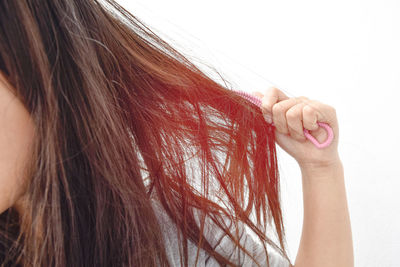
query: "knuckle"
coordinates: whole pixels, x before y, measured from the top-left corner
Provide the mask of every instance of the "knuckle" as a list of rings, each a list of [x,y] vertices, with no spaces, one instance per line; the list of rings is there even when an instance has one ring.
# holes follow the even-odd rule
[[[268,89],[271,93],[278,93],[279,91],[279,89],[273,86]]]
[[[286,114],[287,119],[290,120],[296,119],[297,115],[297,112],[292,110],[289,110]]]
[[[334,114],[336,114],[336,109],[334,107],[330,106],[328,106],[331,113],[332,112]]]
[[[273,105],[272,109],[273,113],[279,113],[283,111],[283,106],[281,104],[277,103],[278,104]]]
[[[325,112],[327,112],[327,114],[331,114],[335,116],[336,116],[336,109],[334,107],[327,105],[325,105],[324,108],[325,108]]]
[[[307,105],[306,104],[303,108],[303,113],[308,114],[310,114],[314,112],[314,110],[311,106]]]
[[[271,105],[269,103],[263,102],[261,106],[264,110],[269,111],[271,110]]]
[[[272,96],[276,97],[280,95],[280,90],[278,88],[274,87],[269,87],[266,91],[265,95]]]
[[[307,101],[310,99],[304,96],[300,96],[296,98],[303,101]]]

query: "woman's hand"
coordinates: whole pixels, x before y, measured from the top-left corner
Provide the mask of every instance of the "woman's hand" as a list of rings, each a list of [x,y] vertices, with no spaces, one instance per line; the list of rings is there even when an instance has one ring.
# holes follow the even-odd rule
[[[277,88],[273,87],[266,91],[265,95],[259,92],[252,93],[262,99],[262,110],[265,118],[270,117],[275,126],[276,141],[280,147],[293,157],[299,163],[300,167],[309,167],[314,168],[330,166],[340,161],[338,153],[338,140],[339,134],[338,123],[335,109],[332,107],[323,103],[303,97],[290,98]],[[317,122],[326,122],[332,129],[334,134],[334,138],[332,142],[328,147],[322,148],[318,148],[309,140],[304,136],[303,128],[308,129],[311,134],[321,143],[325,141],[327,137],[326,130],[318,125]]]

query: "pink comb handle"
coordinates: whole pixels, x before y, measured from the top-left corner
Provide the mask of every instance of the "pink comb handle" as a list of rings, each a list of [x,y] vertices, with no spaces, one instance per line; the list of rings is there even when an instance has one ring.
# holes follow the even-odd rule
[[[332,128],[327,124],[322,122],[317,122],[317,124],[324,128],[327,132],[328,136],[324,143],[320,143],[310,134],[308,129],[303,129],[304,134],[308,140],[309,139],[317,148],[324,148],[330,145],[332,141],[334,136]],[[243,91],[234,91],[238,93],[238,94],[245,98],[254,104],[260,107],[262,103],[261,98],[258,97]],[[270,125],[274,125],[273,123]]]

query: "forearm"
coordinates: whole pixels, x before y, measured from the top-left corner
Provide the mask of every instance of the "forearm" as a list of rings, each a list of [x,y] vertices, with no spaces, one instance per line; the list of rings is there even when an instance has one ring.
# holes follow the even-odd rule
[[[352,234],[344,181],[344,172],[342,163],[339,160],[338,163],[329,167],[312,168],[310,167],[301,167],[303,186],[303,201],[304,209],[303,226],[299,249],[297,255],[295,262],[295,267],[353,267],[354,263]]]

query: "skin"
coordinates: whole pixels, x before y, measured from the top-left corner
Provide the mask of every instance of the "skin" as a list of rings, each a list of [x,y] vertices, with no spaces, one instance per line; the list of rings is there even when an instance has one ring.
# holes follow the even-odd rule
[[[293,157],[299,164],[302,176],[303,202],[304,209],[302,234],[298,251],[295,262],[295,267],[354,267],[353,245],[351,227],[346,195],[343,165],[338,154],[339,129],[335,109],[318,101],[312,100],[305,97],[290,98],[277,88],[271,88],[264,94],[257,92],[253,93],[262,98],[262,111],[265,117],[269,117],[275,126],[276,141],[280,147]],[[304,135],[303,128],[307,128],[320,143],[326,139],[325,130],[317,125],[315,121],[324,122],[330,125],[334,133],[334,139],[328,147],[321,149],[316,148]]]
[[[15,207],[18,212],[22,213],[22,204],[27,182],[23,172],[24,168],[28,161],[28,148],[33,139],[34,131],[34,125],[29,113],[20,100],[14,95],[12,86],[8,82],[4,74],[0,71],[0,125],[3,125],[0,129],[0,214],[11,207]]]
[[[304,96],[290,98],[277,88],[273,87],[268,89],[265,94],[258,92],[253,93],[262,99],[262,111],[265,117],[269,117],[275,125],[276,140],[278,145],[294,158],[298,162],[300,166],[327,165],[339,161],[338,149],[339,131],[335,108],[315,100],[311,100]],[[325,130],[316,123],[317,121],[329,124],[333,131],[335,137],[331,144],[327,148],[321,149],[317,149],[305,136],[303,132],[303,128],[307,128],[310,132],[320,143],[326,140],[327,136]]]

